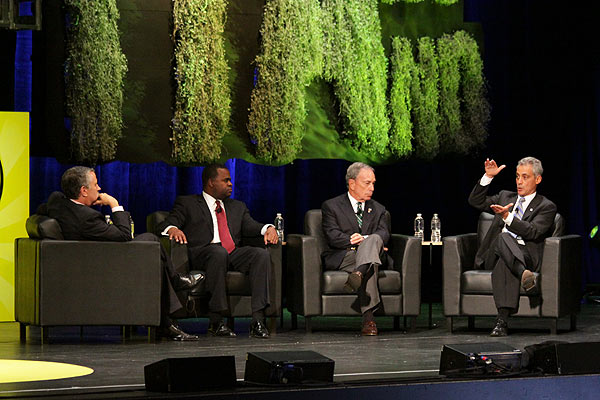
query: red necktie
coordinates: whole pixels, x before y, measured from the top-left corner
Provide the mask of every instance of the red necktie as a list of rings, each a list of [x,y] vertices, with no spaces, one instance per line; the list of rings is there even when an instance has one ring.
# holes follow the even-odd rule
[[[228,228],[227,219],[225,211],[221,206],[220,201],[216,201],[216,213],[218,229],[221,242],[221,245],[230,253],[235,249],[235,245],[233,241]]]

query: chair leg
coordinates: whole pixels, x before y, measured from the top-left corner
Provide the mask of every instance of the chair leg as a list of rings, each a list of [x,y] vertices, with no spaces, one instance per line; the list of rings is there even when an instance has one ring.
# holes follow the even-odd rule
[[[230,331],[235,331],[235,318],[233,317],[228,317],[227,322],[227,326],[232,330]]]
[[[295,313],[291,313],[291,326],[292,330],[294,330],[298,329],[297,316],[297,314]]]
[[[551,335],[557,335],[558,329],[558,318],[555,318],[550,320],[550,331]]]
[[[311,317],[306,317],[305,315],[305,325],[306,333],[312,333],[312,321]]]
[[[148,326],[147,328],[148,332],[148,341],[149,343],[153,343],[157,341],[157,327],[152,326]]]
[[[19,332],[20,342],[24,343],[25,341],[26,343],[26,325],[22,323],[19,323]]]
[[[393,319],[393,329],[397,331],[398,330],[400,330],[400,317],[398,316],[394,316]]]
[[[132,335],[132,326],[128,325],[123,325],[121,328],[122,341],[130,340]]]
[[[454,320],[453,317],[447,317],[446,320],[447,327],[449,332],[452,333],[454,332],[453,325]]]
[[[45,327],[41,326],[40,329],[40,335],[41,343],[44,344],[48,344],[49,342],[49,327]]]
[[[577,317],[576,314],[571,314],[570,317],[570,329],[571,331],[575,331],[577,329],[576,326],[577,325],[576,322]]]
[[[408,331],[412,333],[416,332],[416,316],[412,316],[408,317]]]
[[[269,331],[270,335],[276,335],[277,333],[277,317],[268,317],[267,320],[267,328]]]
[[[473,316],[469,316],[468,319],[468,329],[470,330],[474,330],[475,328],[475,317]]]

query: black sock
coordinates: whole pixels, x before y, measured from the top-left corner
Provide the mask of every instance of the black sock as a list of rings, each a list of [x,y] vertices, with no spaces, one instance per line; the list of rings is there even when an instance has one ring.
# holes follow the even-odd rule
[[[365,264],[358,266],[356,269],[356,271],[358,271],[364,276],[367,272],[370,266],[370,264]]]
[[[222,315],[220,313],[214,312],[209,312],[209,318],[210,324],[215,326],[221,323],[223,319]]]
[[[374,321],[374,313],[372,309],[370,309],[368,310],[362,314],[363,325],[367,323],[367,322],[371,322]]]
[[[253,311],[252,314],[252,321],[255,322],[264,322],[265,314],[264,315],[264,310],[259,310],[257,311]]]
[[[510,314],[510,308],[507,308],[503,307],[498,309],[498,318],[500,319],[504,319],[502,320],[507,321]]]

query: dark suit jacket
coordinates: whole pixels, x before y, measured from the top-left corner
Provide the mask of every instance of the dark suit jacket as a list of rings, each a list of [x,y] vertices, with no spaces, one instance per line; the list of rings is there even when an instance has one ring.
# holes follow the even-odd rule
[[[69,199],[62,192],[52,192],[45,207],[41,206],[37,211],[57,220],[61,228],[63,236],[66,240],[90,240],[123,242],[132,240],[130,227],[129,214],[124,211],[119,211],[112,213],[112,218],[113,224],[107,224],[103,215],[98,211],[90,207],[75,203]]]
[[[537,193],[524,212],[522,219],[514,218],[508,230],[518,235],[522,238],[534,264],[532,268],[537,269],[541,260],[545,238],[551,235],[551,230],[557,211],[556,205],[552,201]],[[516,204],[518,196],[516,192],[508,191],[502,191],[492,196],[486,196],[490,185],[484,186],[477,183],[469,197],[469,204],[482,211],[491,212],[490,205],[494,204],[505,205],[511,203]],[[493,244],[505,225],[500,215],[496,214],[491,226],[478,250],[475,261],[475,266],[483,269],[488,251]]]
[[[160,235],[165,228],[171,225],[175,226],[182,230],[185,234],[190,247],[201,247],[209,245],[214,236],[214,231],[211,213],[206,202],[201,194],[177,197],[174,206],[165,221],[158,225],[156,234]],[[246,205],[240,201],[229,198],[223,201],[228,223],[229,230],[236,247],[239,247],[243,236],[250,237],[260,235],[261,230],[264,225],[256,221],[252,218]]]
[[[390,227],[384,216],[386,210],[384,206],[374,200],[370,200],[366,201],[364,207],[362,229],[359,229],[358,222],[347,193],[325,201],[322,205],[322,222],[323,232],[330,248],[323,252],[322,256],[326,269],[337,269],[340,265],[346,253],[352,246],[350,243],[350,236],[354,233],[360,233],[364,235],[378,234],[386,245],[390,237]],[[391,260],[387,260],[389,265]]]

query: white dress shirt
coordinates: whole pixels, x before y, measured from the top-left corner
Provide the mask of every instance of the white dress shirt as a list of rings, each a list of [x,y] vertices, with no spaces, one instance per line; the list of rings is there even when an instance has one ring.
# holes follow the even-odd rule
[[[219,233],[218,226],[216,211],[216,205],[218,200],[226,215],[227,214],[224,203],[220,200],[216,199],[207,193],[203,191],[202,195],[208,207],[209,212],[210,212],[213,224],[213,230],[214,234],[211,243],[220,243],[221,241]],[[275,226],[271,224],[267,224],[262,227],[261,231],[261,235],[264,235],[269,226]],[[162,235],[164,236],[168,236],[168,230],[176,226],[170,225],[163,230]]]

